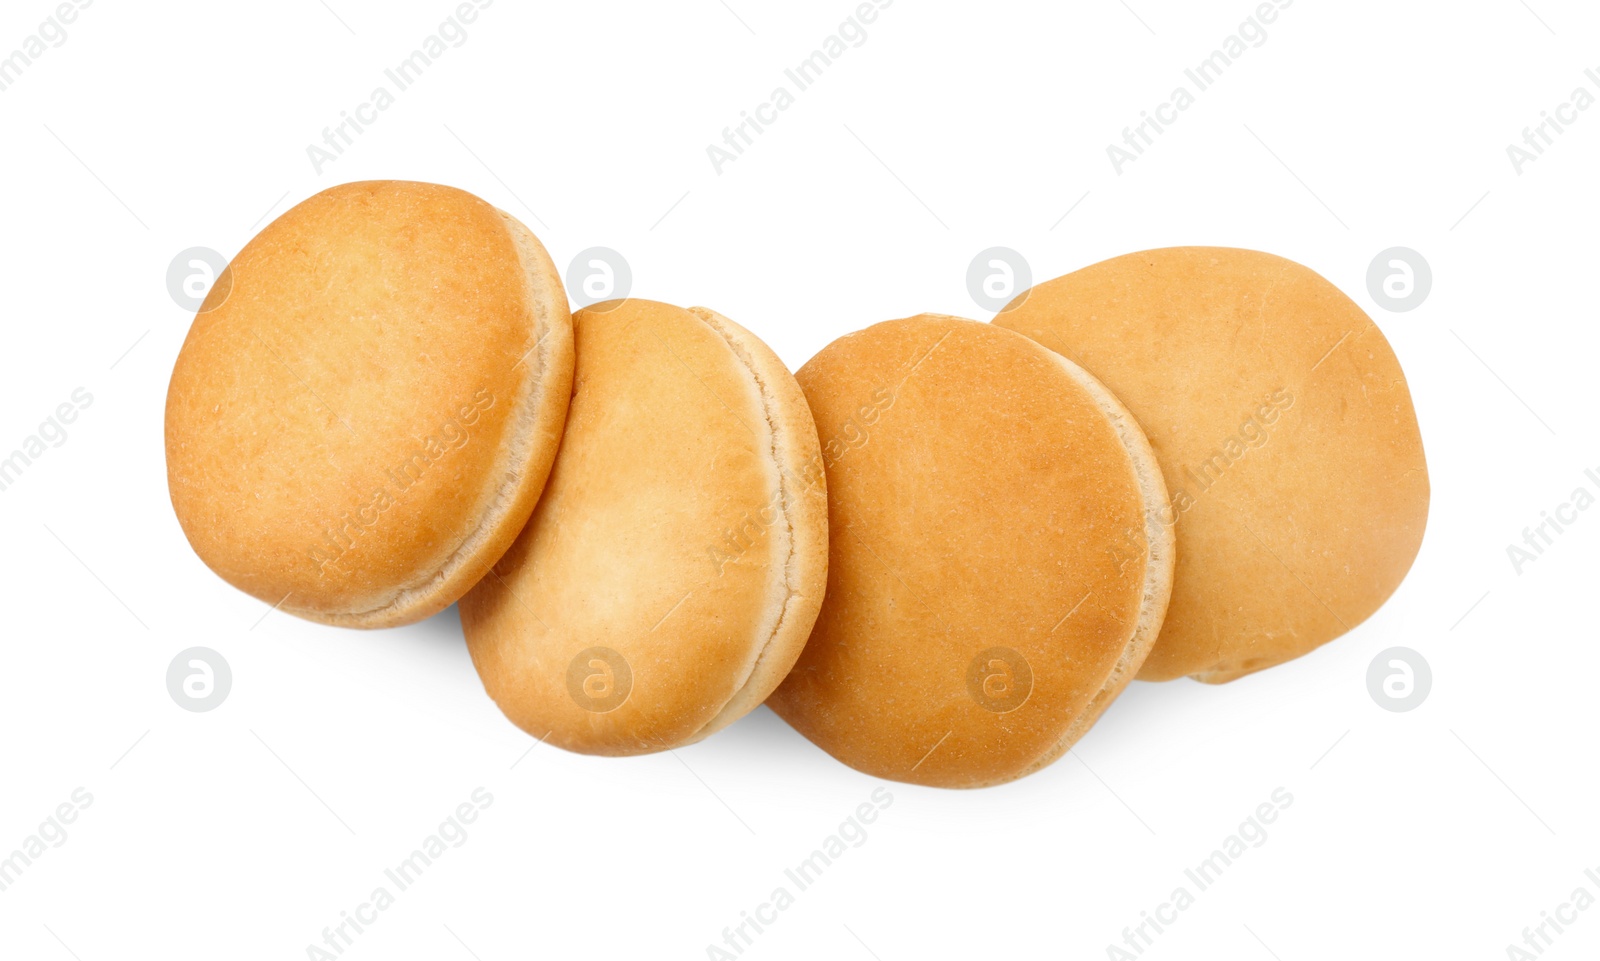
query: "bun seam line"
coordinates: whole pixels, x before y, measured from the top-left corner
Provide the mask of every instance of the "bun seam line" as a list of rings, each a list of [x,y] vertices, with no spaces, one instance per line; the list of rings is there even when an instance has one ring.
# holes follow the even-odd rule
[[[685,740],[684,744],[693,743],[721,729],[734,720],[727,714],[757,679],[762,665],[782,631],[791,607],[799,596],[793,587],[798,554],[792,516],[795,492],[791,490],[783,456],[783,430],[775,414],[779,399],[770,389],[746,349],[721,322],[726,319],[705,307],[690,307],[687,311],[726,342],[734,356],[749,376],[757,391],[770,438],[766,451],[777,473],[784,536],[787,548],[783,564],[781,585],[785,596],[776,621],[738,686],[709,721]]]

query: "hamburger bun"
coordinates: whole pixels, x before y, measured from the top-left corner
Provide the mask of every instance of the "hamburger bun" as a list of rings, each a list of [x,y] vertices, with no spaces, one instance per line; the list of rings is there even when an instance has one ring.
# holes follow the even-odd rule
[[[816,431],[800,388],[775,354],[749,331],[710,311],[633,299],[594,305],[575,314],[576,373],[565,435],[549,483],[530,523],[490,574],[459,605],[471,656],[489,694],[510,720],[527,732],[571,751],[608,755],[642,754],[689,744],[727,725],[759,705],[790,669],[812,627],[827,581],[827,505]]]
[[[1158,519],[1167,502],[1161,474],[1137,423],[1111,394],[1074,364],[1007,330],[953,317],[924,315],[875,325],[829,344],[797,373],[822,437],[832,533],[827,594],[805,652],[768,704],[798,731],[841,761],[874,776],[940,787],[976,787],[1012,780],[1044,767],[1068,750],[1134,675],[1157,634],[1167,602],[1173,561],[1171,533]]]
[[[538,240],[512,217],[464,191],[437,185],[391,181],[346,184],[315,195],[275,220],[242,249],[201,306],[177,359],[167,396],[165,434],[169,490],[178,521],[198,556],[227,582],[269,604],[312,621],[373,629],[420,620],[449,606],[470,588],[508,546],[533,510],[557,447],[570,393],[573,357],[570,315],[558,273]]]
[[[1429,482],[1418,424],[1404,375],[1384,336],[1360,307],[1319,274],[1283,258],[1247,250],[1190,246],[1124,255],[1042,284],[1018,297],[993,323],[1027,335],[1094,373],[1123,400],[1147,430],[1174,501],[1167,519],[1177,532],[1178,564],[1169,617],[1139,678],[1161,681],[1186,675],[1219,683],[1298,657],[1350,630],[1377,610],[1402,581],[1418,551],[1427,519]]]

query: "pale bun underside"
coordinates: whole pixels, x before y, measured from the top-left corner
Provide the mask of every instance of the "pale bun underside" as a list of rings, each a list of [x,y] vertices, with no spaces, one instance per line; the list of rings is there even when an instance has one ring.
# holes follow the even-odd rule
[[[510,720],[530,733],[570,751],[609,755],[643,754],[693,743],[757,707],[790,669],[809,633],[826,584],[827,512],[815,428],[795,379],[765,343],[713,311],[633,299],[596,305],[576,313],[577,371],[566,434],[545,494],[529,524],[491,574],[460,603],[469,649],[486,689]]]
[[[1209,682],[1227,681],[1303,655],[1349,630],[1376,611],[1402,581],[1421,544],[1430,491],[1421,438],[1404,374],[1381,332],[1355,303],[1314,271],[1279,257],[1248,250],[1194,247],[1153,250],[1118,257],[1033,287],[995,318],[995,324],[1024,333],[1092,372],[1127,405],[1148,433],[1170,489],[1178,558],[1170,610],[1160,636],[1138,677],[1160,681],[1187,675]]]

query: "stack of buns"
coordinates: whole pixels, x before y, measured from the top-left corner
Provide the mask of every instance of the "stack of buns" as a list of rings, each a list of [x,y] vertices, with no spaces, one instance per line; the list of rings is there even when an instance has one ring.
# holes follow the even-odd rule
[[[570,312],[558,272],[536,237],[512,216],[457,188],[371,181],[331,188],[294,207],[246,244],[200,309],[175,364],[165,410],[168,481],[176,517],[198,556],[227,582],[277,608],[326,624],[373,629],[415,622],[458,602],[468,650],[488,694],[529,735],[584,754],[626,755],[673,749],[715,733],[764,702],[825,752],[870,775],[945,788],[1001,784],[1042,768],[1069,750],[1132,679],[1227,681],[1305,654],[1369,617],[1397,587],[1419,550],[1429,483],[1415,416],[1399,362],[1372,321],[1331,283],[1291,261],[1240,249],[1178,248],[1122,256],[1032,288],[987,324],[935,314],[885,322],[834,341],[795,374],[753,333],[712,311],[628,298]]]

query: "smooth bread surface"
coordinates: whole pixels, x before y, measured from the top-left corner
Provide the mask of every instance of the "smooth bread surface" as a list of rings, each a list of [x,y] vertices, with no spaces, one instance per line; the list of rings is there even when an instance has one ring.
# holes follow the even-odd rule
[[[817,624],[798,663],[768,704],[800,732],[846,764],[873,775],[935,786],[972,787],[1010,780],[1037,769],[1061,754],[1134,673],[1158,630],[1172,564],[1171,544],[1155,518],[1165,499],[1159,472],[1133,421],[1052,354],[1025,338],[971,320],[925,315],[876,325],[828,345],[796,374],[816,417],[829,486],[831,549],[828,590]]]
[[[1091,371],[1123,401],[1145,428],[1167,478],[1179,553],[1169,617],[1139,677],[1159,681],[1187,675],[1223,682],[1298,657],[1337,637],[1370,616],[1399,585],[1419,550],[1427,515],[1429,483],[1418,424],[1404,375],[1386,339],[1360,307],[1312,270],[1274,255],[1245,250],[1195,247],[1155,250],[1118,257],[1034,287],[995,318],[996,324],[1025,334]]]
[[[826,583],[827,541],[826,491],[812,418],[794,378],[764,343],[714,312],[632,299],[593,306],[576,314],[577,361],[574,393],[561,450],[533,519],[492,573],[461,602],[462,619],[472,657],[488,693],[518,727],[571,751],[618,755],[664,750],[701,738],[756,707],[788,671],[810,631]]]
[[[198,314],[175,365],[166,406],[168,482],[177,517],[198,555],[229,583],[272,605],[310,619],[356,627],[387,626],[420,619],[447,607],[478,580],[530,515],[553,458],[570,393],[572,354],[570,319],[558,275],[536,239],[513,219],[466,192],[432,184],[368,181],[319,192],[269,225],[239,253]]]

